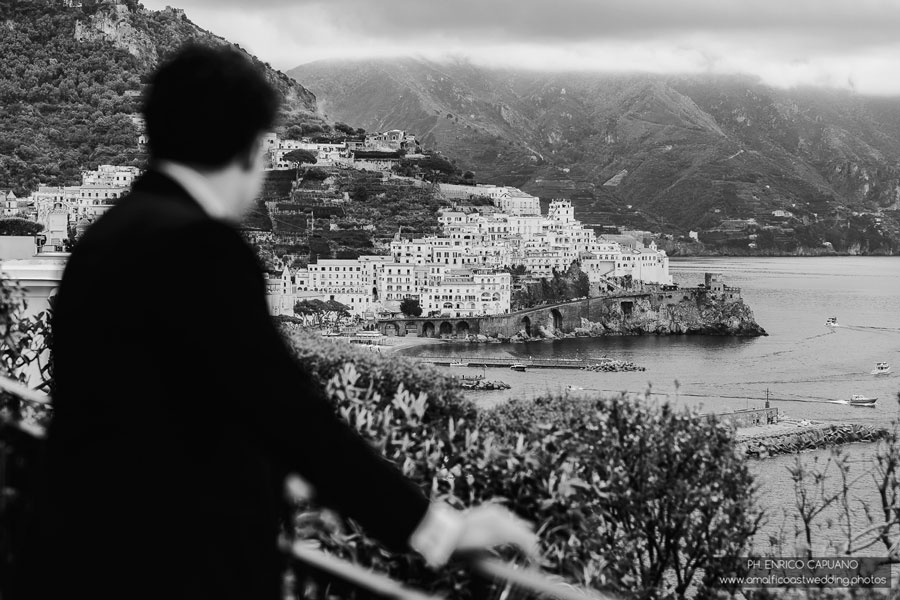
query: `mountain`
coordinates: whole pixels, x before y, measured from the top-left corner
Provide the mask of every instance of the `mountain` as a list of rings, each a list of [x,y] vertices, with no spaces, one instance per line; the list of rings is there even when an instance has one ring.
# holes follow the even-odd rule
[[[559,73],[483,68],[461,59],[442,62],[410,58],[358,61],[321,61],[300,66],[287,72],[315,93],[321,110],[327,117],[370,130],[409,129],[427,145],[454,159],[460,168],[474,171],[481,182],[515,185],[543,197],[570,197],[583,221],[657,227],[676,234],[690,229],[719,229],[726,220],[755,218],[799,239],[802,245],[821,247],[826,241],[847,251],[893,253],[900,247],[900,101],[821,89],[776,89],[751,78],[739,76],[674,76],[635,74]],[[773,217],[773,211],[787,211],[791,217]]]
[[[141,165],[146,158],[138,145],[140,98],[144,84],[159,60],[189,41],[208,44],[229,44],[226,40],[196,26],[178,9],[150,11],[134,0],[3,0],[0,7],[0,107],[0,188],[12,188],[18,196],[26,194],[39,184],[66,185],[80,183],[80,171],[105,163]],[[315,95],[292,79],[253,58],[284,97],[281,118],[284,127],[313,132],[331,129],[318,115]]]

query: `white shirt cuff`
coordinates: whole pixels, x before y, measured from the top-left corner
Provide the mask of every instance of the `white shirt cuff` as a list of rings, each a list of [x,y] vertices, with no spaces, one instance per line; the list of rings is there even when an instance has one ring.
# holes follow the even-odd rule
[[[409,546],[423,556],[430,567],[437,568],[445,565],[456,548],[464,526],[463,519],[460,513],[444,503],[432,503],[421,522],[410,538]]]

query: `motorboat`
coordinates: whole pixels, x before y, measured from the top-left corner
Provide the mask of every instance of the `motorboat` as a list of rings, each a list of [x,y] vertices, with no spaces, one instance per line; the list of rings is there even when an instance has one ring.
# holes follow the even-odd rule
[[[837,317],[830,317],[826,319],[825,325],[829,327],[838,327],[838,321]]]
[[[450,367],[464,367],[468,364],[460,361],[454,361],[449,364]]]
[[[568,385],[566,389],[570,391],[583,391],[585,387],[574,385]]]
[[[849,404],[852,406],[865,406],[874,407],[877,402],[877,398],[870,398],[859,394],[855,394],[850,397]]]
[[[514,363],[510,365],[510,369],[516,371],[521,372],[525,372],[527,368],[525,364],[521,363]]]
[[[888,374],[892,371],[889,363],[885,362],[877,362],[874,370],[869,373],[873,375],[879,375]]]

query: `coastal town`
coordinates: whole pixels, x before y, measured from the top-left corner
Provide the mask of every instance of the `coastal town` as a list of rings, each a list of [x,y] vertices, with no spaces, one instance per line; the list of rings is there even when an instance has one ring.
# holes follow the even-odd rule
[[[900,87],[888,76],[895,34],[888,8],[834,3],[815,13],[762,4],[633,2],[619,10],[589,2],[447,5],[424,3],[219,3],[203,0],[165,7],[166,0],[16,0],[0,4],[0,212],[0,587],[4,599],[21,583],[98,594],[257,596],[236,580],[257,573],[250,559],[271,559],[289,570],[268,589],[286,598],[389,596],[398,598],[517,597],[746,598],[892,597],[900,587],[900,425],[896,372],[900,323],[896,258],[900,233]],[[467,533],[447,535],[457,546],[445,568],[420,551],[412,510],[386,470],[392,464],[429,505],[476,516],[482,505],[534,525],[528,554],[462,552]],[[758,561],[831,561],[860,566],[814,574],[844,578],[807,591],[792,584],[759,589]],[[133,532],[120,526],[135,514],[151,526],[132,557]],[[196,53],[177,86],[164,75]],[[467,531],[484,540],[498,512]],[[850,27],[866,33],[865,53],[845,34]],[[183,591],[172,574],[191,571],[194,585]],[[44,486],[47,467],[64,477]],[[804,48],[829,39],[827,53]],[[352,447],[377,453],[369,464]]]
[[[381,252],[349,258],[308,257],[304,266],[290,265],[282,257],[274,256],[266,272],[268,302],[273,315],[294,315],[297,302],[336,302],[353,317],[368,319],[399,314],[403,301],[412,302],[427,316],[472,317],[510,313],[514,291],[567,270],[575,263],[586,276],[594,295],[619,288],[623,283],[671,285],[667,254],[658,248],[651,232],[628,230],[599,233],[579,221],[569,200],[552,199],[543,213],[540,199],[508,185],[434,183],[395,174],[391,169],[403,159],[427,158],[410,133],[394,130],[338,142],[318,142],[310,138],[286,139],[272,133],[265,136],[269,172],[295,172],[301,165],[291,159],[291,152],[306,151],[315,162],[303,165],[303,171],[364,170],[414,186],[427,187],[445,204],[438,213],[440,234],[414,237],[399,231],[380,248]],[[42,227],[34,242],[38,255],[64,251],[76,242],[90,224],[126,194],[141,171],[135,166],[104,165],[82,173],[82,185],[61,187],[41,186],[29,197],[17,199],[11,191],[6,194],[4,215],[29,219]],[[274,237],[279,233],[246,229],[245,233],[251,242]],[[26,255],[31,249],[31,240],[22,240]],[[483,201],[476,205],[462,201],[478,198]],[[338,198],[331,203],[352,202],[349,198]],[[292,193],[301,192],[294,181]]]

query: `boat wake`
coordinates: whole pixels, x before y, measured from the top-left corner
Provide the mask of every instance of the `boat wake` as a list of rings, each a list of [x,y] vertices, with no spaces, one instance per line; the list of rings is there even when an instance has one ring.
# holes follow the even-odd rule
[[[832,335],[836,333],[834,329],[832,328],[831,327],[828,331],[805,338],[803,341],[806,341],[811,340],[822,337]]]
[[[842,329],[857,331],[870,331],[880,333],[893,333],[900,332],[900,328],[892,327],[866,326],[860,325],[847,325],[842,327]]]

